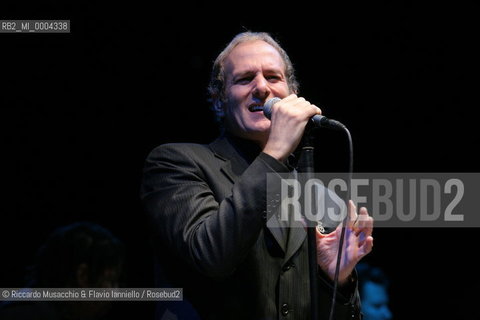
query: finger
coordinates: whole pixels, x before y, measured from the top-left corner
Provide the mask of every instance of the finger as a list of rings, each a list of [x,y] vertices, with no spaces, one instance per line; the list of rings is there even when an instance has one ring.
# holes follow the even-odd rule
[[[273,114],[274,107],[276,111],[277,108],[280,108],[280,106],[287,103],[291,103],[291,102],[296,100],[298,98],[296,94],[292,94],[288,96],[281,99],[281,100],[277,102],[272,105],[272,114]]]
[[[374,240],[372,236],[368,236],[370,237],[367,237],[362,245],[363,246],[360,246],[358,251],[359,257],[360,259],[372,251],[373,245],[373,240]]]
[[[285,101],[290,101],[298,98],[296,94],[292,94],[288,96],[283,99]]]
[[[298,107],[304,105],[302,104],[309,103],[302,97],[298,97],[297,95],[293,94],[288,96],[284,99],[285,102],[289,102],[290,106]]]
[[[368,211],[365,207],[361,207],[363,208],[360,208],[359,213],[357,217],[356,222],[354,225],[354,231],[357,236],[362,232],[367,237],[372,235],[373,227],[373,218],[368,215]]]
[[[357,209],[353,201],[351,200],[349,200],[348,207],[348,212],[347,227],[353,229],[357,218]]]
[[[298,97],[292,101],[290,105],[294,107],[297,112],[297,114],[303,118],[308,119],[318,114],[321,114],[321,109],[316,106],[312,104],[304,98],[302,97]]]
[[[292,105],[298,110],[302,110],[304,113],[306,109],[307,110],[310,111],[311,107],[311,103],[304,98],[302,97],[297,97],[293,102],[292,100]]]
[[[312,104],[312,107],[314,107],[316,114],[320,115],[322,114],[322,110],[318,107],[317,106]]]

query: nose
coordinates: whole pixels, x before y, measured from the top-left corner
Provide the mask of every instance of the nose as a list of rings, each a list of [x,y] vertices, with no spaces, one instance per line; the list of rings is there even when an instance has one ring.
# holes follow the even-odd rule
[[[268,82],[263,75],[258,75],[254,80],[253,96],[256,98],[263,100],[267,98],[271,92],[269,86],[268,87]]]

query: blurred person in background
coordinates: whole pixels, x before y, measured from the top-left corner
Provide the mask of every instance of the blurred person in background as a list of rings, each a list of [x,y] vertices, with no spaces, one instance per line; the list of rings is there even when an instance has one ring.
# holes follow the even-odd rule
[[[358,273],[359,289],[361,301],[361,308],[363,315],[363,320],[388,320],[393,318],[392,313],[389,307],[389,295],[388,291],[389,287],[389,280],[388,278],[381,268],[373,266],[363,262],[360,262],[356,268]]]
[[[88,222],[78,222],[56,229],[37,252],[34,264],[28,269],[26,288],[118,288],[125,258],[124,244],[108,230],[94,223]],[[13,301],[0,304],[0,319],[5,320],[12,319],[79,320],[108,319],[108,314],[112,304],[108,301]]]

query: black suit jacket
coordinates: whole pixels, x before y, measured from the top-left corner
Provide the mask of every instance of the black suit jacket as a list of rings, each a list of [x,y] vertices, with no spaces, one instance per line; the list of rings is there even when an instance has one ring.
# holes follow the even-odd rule
[[[141,192],[141,197],[150,221],[157,264],[157,286],[184,288],[184,302],[165,303],[164,307],[179,318],[223,319],[310,319],[310,298],[306,233],[303,228],[287,228],[267,226],[266,174],[270,172],[290,172],[289,167],[266,154],[261,153],[258,147],[244,140],[230,137],[221,137],[209,145],[189,144],[166,144],[154,149],[147,158]],[[354,319],[360,317],[358,293],[355,285],[338,296],[336,306],[336,319]],[[321,273],[319,283],[321,319],[327,319],[331,301],[331,282]],[[161,311],[156,318],[161,319]]]

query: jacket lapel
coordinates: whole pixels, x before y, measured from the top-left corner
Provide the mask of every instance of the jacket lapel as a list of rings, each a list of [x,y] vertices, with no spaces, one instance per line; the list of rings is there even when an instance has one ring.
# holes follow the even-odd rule
[[[304,222],[302,221],[296,221],[292,215],[289,220],[289,229],[288,244],[284,262],[285,264],[297,251],[302,245],[306,239],[307,235]],[[297,164],[299,165],[300,171],[304,163],[301,152],[296,155],[298,160]],[[298,180],[298,171],[294,169],[293,173]],[[300,218],[304,220],[302,212],[302,218]]]
[[[284,260],[286,263],[295,253],[302,245],[306,239],[307,233],[302,223],[293,221],[290,224],[288,231],[289,235],[288,236],[288,243]]]
[[[220,168],[221,172],[230,179],[232,183],[235,183],[247,168],[249,164],[226,136],[222,136],[210,144],[210,147],[216,157],[224,161],[224,163]],[[288,230],[277,218],[274,214],[272,218],[273,219],[272,224],[268,223],[268,228],[283,252],[287,251]]]
[[[282,222],[278,219],[277,214],[273,214],[270,218],[266,226],[269,230],[284,253],[287,251],[288,236],[289,236],[288,232],[289,232],[288,226],[287,226]]]
[[[247,162],[243,160],[238,152],[232,144],[228,141],[226,137],[220,137],[210,144],[210,147],[216,157],[224,161],[224,164],[220,168],[221,172],[230,179],[233,184],[239,178],[243,172],[248,166]]]

